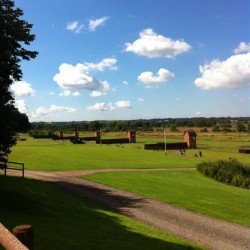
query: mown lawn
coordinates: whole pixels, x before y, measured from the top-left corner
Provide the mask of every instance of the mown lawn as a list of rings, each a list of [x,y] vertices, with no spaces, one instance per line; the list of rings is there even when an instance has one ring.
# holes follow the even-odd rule
[[[180,239],[128,218],[109,211],[99,206],[86,201],[51,184],[39,181],[13,177],[0,176],[0,221],[4,225],[11,231],[17,225],[24,224],[28,224],[32,225],[34,231],[35,249],[40,250],[61,249],[59,250],[80,249],[94,249],[99,250],[107,249],[111,250],[144,249],[152,250],[171,249],[181,250],[190,249],[200,249]]]
[[[12,148],[12,152],[9,157],[9,161],[24,162],[26,169],[52,171],[65,171],[69,170],[92,169],[117,168],[159,168],[192,167],[203,160],[217,160],[222,159],[235,158],[244,163],[250,163],[250,159],[249,155],[238,153],[238,147],[244,145],[250,144],[247,135],[238,138],[235,134],[233,138],[222,138],[217,135],[217,137],[210,136],[208,139],[204,135],[197,139],[197,144],[198,148],[195,150],[187,150],[185,158],[181,156],[179,150],[168,151],[166,155],[163,151],[151,151],[143,149],[145,143],[163,142],[163,138],[158,136],[153,137],[147,134],[142,136],[138,136],[136,144],[110,145],[98,145],[92,142],[86,144],[78,145],[71,144],[69,141],[54,141],[47,139],[34,139],[28,136],[26,141],[20,141]],[[167,138],[167,142],[171,142],[182,141],[182,135]],[[193,156],[202,150],[203,158],[198,158]]]
[[[215,180],[205,177],[196,171],[167,171],[153,172],[131,172],[109,173],[93,174],[82,178],[101,183],[117,188],[172,204],[196,212],[208,215],[217,218],[247,226],[250,227],[250,190],[243,189],[230,186],[217,182]]]

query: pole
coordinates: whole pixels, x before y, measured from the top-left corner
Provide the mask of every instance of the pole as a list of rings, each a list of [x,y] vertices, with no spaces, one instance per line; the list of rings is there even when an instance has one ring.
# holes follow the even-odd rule
[[[165,154],[167,154],[166,149],[166,136],[165,127],[164,129],[164,134],[165,148]]]

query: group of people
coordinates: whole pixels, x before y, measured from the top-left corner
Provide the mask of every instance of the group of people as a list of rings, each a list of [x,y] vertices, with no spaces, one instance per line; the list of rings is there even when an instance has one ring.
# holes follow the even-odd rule
[[[194,156],[197,157],[202,157],[203,155],[202,151],[199,151],[198,154],[196,152]],[[180,154],[183,156],[185,156],[186,152],[185,149],[180,149]]]

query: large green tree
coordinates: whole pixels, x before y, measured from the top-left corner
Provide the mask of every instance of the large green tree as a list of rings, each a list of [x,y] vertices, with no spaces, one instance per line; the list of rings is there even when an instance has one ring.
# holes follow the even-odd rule
[[[22,72],[20,64],[22,60],[29,60],[36,57],[38,53],[35,51],[30,51],[25,48],[28,45],[35,39],[35,35],[31,34],[32,23],[31,25],[26,21],[21,19],[23,15],[23,11],[19,8],[15,7],[14,1],[8,0],[0,0],[0,157],[6,156],[10,153],[10,149],[15,143],[15,116],[13,116],[14,109],[14,97],[10,90],[10,86],[13,82],[22,80]]]

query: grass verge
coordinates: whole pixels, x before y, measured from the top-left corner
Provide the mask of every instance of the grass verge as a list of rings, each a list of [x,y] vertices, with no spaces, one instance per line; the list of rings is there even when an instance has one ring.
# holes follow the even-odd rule
[[[51,184],[39,181],[13,177],[0,176],[0,221],[4,225],[11,231],[16,225],[25,224],[31,224],[35,233],[35,250],[46,249],[48,250],[53,249],[67,250],[72,249],[107,249],[111,250],[122,249],[126,250],[129,249],[137,250],[146,249],[174,249],[178,250],[191,249],[200,249],[176,237],[167,234],[126,217],[109,211],[97,205],[90,203]]]
[[[204,176],[196,171],[168,171],[164,172],[135,172],[103,173],[84,176],[83,178],[110,186],[155,199],[182,207],[192,211],[208,215],[209,216],[244,225],[250,227],[250,194],[249,190],[234,187],[223,184]]]

